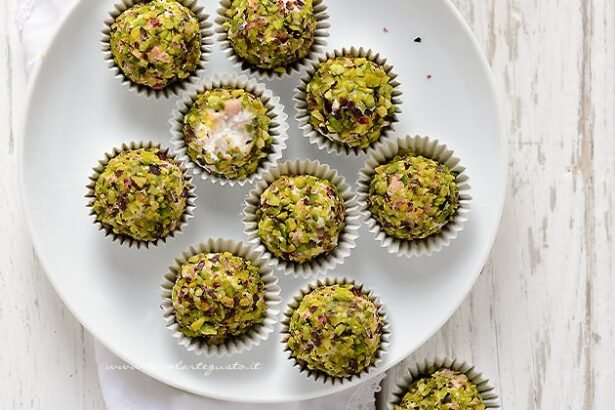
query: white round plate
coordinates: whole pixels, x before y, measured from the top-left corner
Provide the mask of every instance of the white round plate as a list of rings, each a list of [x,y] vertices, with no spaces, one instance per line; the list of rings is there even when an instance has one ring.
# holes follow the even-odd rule
[[[24,204],[35,248],[52,284],[68,307],[98,340],[127,362],[160,381],[193,393],[221,399],[248,402],[281,402],[315,398],[348,388],[356,383],[331,386],[309,379],[290,364],[277,333],[249,352],[229,358],[216,359],[193,355],[178,345],[164,325],[160,307],[160,286],[167,267],[188,246],[213,236],[243,239],[241,219],[243,200],[249,188],[220,187],[195,178],[199,198],[195,214],[184,233],[167,244],[148,250],[130,249],[108,239],[93,225],[84,197],[91,170],[104,153],[126,141],[148,139],[170,146],[168,119],[175,101],[147,99],[127,91],[105,66],[100,45],[102,24],[114,0],[81,0],[61,25],[32,81],[21,149]],[[328,0],[331,29],[328,49],[361,45],[381,52],[394,66],[404,93],[397,135],[420,134],[436,137],[451,147],[462,160],[471,179],[473,199],[470,218],[460,236],[449,247],[432,256],[409,259],[388,255],[364,228],[352,258],[330,275],[347,276],[368,285],[383,301],[391,322],[391,344],[379,371],[385,371],[419,347],[444,324],[470,290],[486,260],[498,226],[504,198],[506,174],[506,153],[496,101],[487,64],[463,20],[448,0]],[[283,158],[315,158],[334,167],[354,183],[365,158],[337,157],[318,150],[302,136],[291,118],[289,146]],[[294,115],[292,97],[297,78],[268,84],[282,99],[290,116]],[[195,365],[261,364],[259,370],[218,370],[207,376],[202,370],[183,369],[176,364]],[[306,281],[279,275],[284,304]],[[233,70],[216,45],[206,74]],[[201,0],[209,14],[215,14],[216,0]],[[412,41],[420,35],[422,43]]]

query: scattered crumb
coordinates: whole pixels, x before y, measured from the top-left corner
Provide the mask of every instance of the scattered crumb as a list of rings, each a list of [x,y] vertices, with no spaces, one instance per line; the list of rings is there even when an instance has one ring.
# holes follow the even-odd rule
[[[422,38],[420,37],[416,37],[413,41],[417,43],[421,43],[422,42]]]
[[[388,33],[389,31],[387,27],[383,27],[383,32]]]

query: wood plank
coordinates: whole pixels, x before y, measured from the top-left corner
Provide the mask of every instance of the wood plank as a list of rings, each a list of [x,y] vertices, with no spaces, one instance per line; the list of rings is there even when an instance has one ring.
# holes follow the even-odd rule
[[[505,2],[472,2],[454,1],[471,26],[489,59],[502,100],[509,138],[510,160],[509,191],[501,228],[490,258],[475,288],[459,310],[439,333],[406,362],[436,355],[452,355],[474,363],[498,386],[504,409],[606,409],[610,403],[608,392],[615,384],[615,372],[610,364],[615,358],[613,303],[615,284],[613,261],[613,196],[609,189],[613,186],[615,111],[615,54],[612,43],[615,38],[615,4],[608,0],[600,1],[514,0]],[[389,382],[406,367],[402,365],[392,372]]]
[[[14,15],[18,0],[8,0],[0,9],[0,96],[0,185],[0,287],[2,294],[0,305],[0,370],[2,377],[0,384],[0,409],[103,409],[104,405],[100,391],[93,354],[93,341],[66,308],[50,285],[34,253],[26,228],[19,195],[16,152],[19,124],[25,99],[26,80],[24,75],[23,58],[14,24]]]

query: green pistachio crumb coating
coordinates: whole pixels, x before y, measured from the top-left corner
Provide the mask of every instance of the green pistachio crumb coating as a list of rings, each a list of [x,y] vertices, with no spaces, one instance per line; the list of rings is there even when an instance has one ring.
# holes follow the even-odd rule
[[[396,238],[405,240],[422,239],[439,232],[448,223],[453,221],[459,205],[459,196],[456,180],[456,175],[445,165],[424,157],[411,155],[397,156],[387,163],[377,167],[370,184],[367,201],[368,209],[386,234]]]
[[[289,322],[289,336],[287,344],[296,360],[310,369],[328,374],[334,377],[346,377],[360,373],[375,362],[377,351],[380,345],[383,327],[383,320],[379,314],[377,307],[361,289],[351,284],[321,286],[306,295],[293,313]]]
[[[229,42],[237,55],[252,65],[262,69],[271,69],[278,72],[285,72],[285,67],[299,61],[308,55],[315,40],[315,34],[317,23],[314,13],[312,0],[234,0],[226,13],[227,18],[224,24],[224,28],[227,32]]]
[[[376,63],[365,58],[351,57],[339,57],[329,59],[321,63],[306,88],[307,94],[306,98],[307,108],[310,114],[310,124],[324,135],[336,142],[355,148],[366,148],[379,139],[384,129],[389,126],[396,110],[392,100],[393,88],[390,84],[390,78],[384,69]]]
[[[154,0],[147,2],[138,3],[119,15],[111,27],[110,38],[111,50],[115,63],[132,82],[158,90],[162,89],[175,81],[187,78],[196,71],[201,55],[201,35],[199,22],[191,10],[174,0]]]
[[[245,334],[256,325],[264,322],[266,308],[265,301],[265,285],[259,273],[259,268],[250,261],[229,252],[221,253],[200,253],[191,257],[182,266],[172,290],[172,298],[176,321],[179,325],[179,331],[189,338],[202,338],[210,345],[222,344],[231,338]]]
[[[340,234],[345,225],[345,218],[346,212],[343,198],[337,187],[329,181],[309,175],[283,176],[271,183],[267,189],[261,194],[259,207],[256,213],[258,220],[258,235],[268,250],[276,256],[285,260],[300,263],[309,261],[320,255],[327,254],[336,248]]]
[[[269,131],[271,120],[267,115],[267,108],[259,97],[243,89],[221,89],[207,90],[200,94],[184,118],[184,135],[188,150],[189,157],[196,163],[210,172],[231,179],[245,179],[256,171],[261,161],[269,155],[273,141]]]
[[[115,234],[126,236],[138,241],[151,241],[165,237],[177,228],[186,209],[189,186],[179,165],[158,148],[143,148],[123,152],[109,160],[95,183],[93,200],[91,206],[99,221],[104,227],[111,228]]]
[[[400,404],[395,406],[395,410],[484,410],[485,406],[479,393],[476,385],[470,382],[465,374],[448,369],[442,369],[431,373],[429,376],[420,379],[415,382],[409,387],[408,392],[404,395]]]

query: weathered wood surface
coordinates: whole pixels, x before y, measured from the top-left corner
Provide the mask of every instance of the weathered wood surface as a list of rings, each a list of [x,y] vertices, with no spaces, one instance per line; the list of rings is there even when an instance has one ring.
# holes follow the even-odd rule
[[[478,2],[454,0],[476,35],[491,65],[501,97],[509,144],[509,186],[502,224],[491,257],[471,295],[443,329],[409,361],[432,355],[454,355],[473,362],[498,386],[504,409],[605,409],[613,406],[611,397],[615,382],[615,276],[614,207],[615,167],[615,3],[611,0],[501,0]]]
[[[505,409],[605,409],[611,407],[615,376],[615,213],[611,211],[615,200],[615,94],[615,2],[609,0],[497,0],[478,2],[453,0],[476,35],[490,62],[501,98],[509,145],[510,178],[506,209],[493,252],[473,292],[444,328],[408,361],[433,356],[455,356],[472,362],[496,384]],[[92,351],[92,340],[64,307],[48,283],[32,249],[19,200],[15,146],[25,95],[23,64],[13,20],[17,0],[7,0],[0,9],[0,230],[0,408],[81,409],[103,408]],[[385,392],[404,368],[403,364],[390,373]]]
[[[26,84],[23,59],[14,23],[14,17],[17,7],[17,0],[4,0],[0,6],[0,286],[0,409],[103,409],[104,405],[99,386],[93,352],[93,340],[65,307],[49,283],[34,253],[26,227],[20,201],[16,151],[18,132],[26,96]]]

